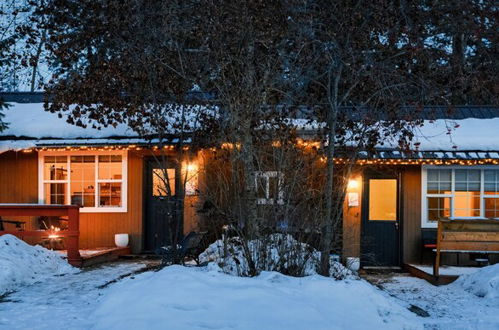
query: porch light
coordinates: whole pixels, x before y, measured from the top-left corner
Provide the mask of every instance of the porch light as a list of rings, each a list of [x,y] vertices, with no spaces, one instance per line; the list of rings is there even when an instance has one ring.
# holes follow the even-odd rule
[[[188,196],[196,195],[198,187],[198,165],[195,163],[184,163],[182,172],[183,172],[182,176],[185,177],[185,194]]]
[[[193,172],[197,170],[197,165],[193,163],[188,163],[185,167],[188,172]]]
[[[358,188],[359,186],[359,184],[357,180],[355,179],[349,179],[348,184],[347,186],[348,190],[354,190]]]

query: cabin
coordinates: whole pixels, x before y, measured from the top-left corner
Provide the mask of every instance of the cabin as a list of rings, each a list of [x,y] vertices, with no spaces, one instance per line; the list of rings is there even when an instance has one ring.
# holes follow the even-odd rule
[[[187,163],[178,164],[172,161],[168,173],[172,196],[168,197],[160,187],[162,183],[158,178],[160,166],[147,146],[151,146],[151,142],[140,138],[126,127],[121,126],[98,129],[78,127],[67,123],[55,114],[43,111],[43,95],[39,93],[5,93],[4,100],[12,106],[5,110],[5,122],[9,123],[9,128],[0,133],[0,204],[79,205],[79,248],[83,251],[96,251],[115,246],[115,235],[125,233],[129,235],[129,250],[124,253],[152,252],[170,239],[170,235],[162,226],[164,214],[158,213],[155,203],[171,198],[173,206],[176,193],[181,189],[179,179],[187,168],[191,173],[183,197],[185,201],[183,211],[173,207],[167,216],[179,221],[179,233],[187,233],[196,229],[198,200],[196,190],[198,179],[196,174],[198,165],[195,158]],[[0,223],[0,231],[34,231],[50,229],[63,233],[68,226],[67,219],[39,216],[4,216]],[[178,150],[179,139],[173,136],[164,139],[161,146],[165,154],[173,159]],[[29,243],[39,243],[40,238],[22,237]],[[189,148],[187,140],[182,148]]]
[[[436,242],[438,222],[442,220],[494,221],[499,218],[499,107],[461,106],[451,113],[444,107],[433,107],[415,137],[417,147],[409,153],[398,150],[396,146],[382,145],[374,152],[362,153],[350,178],[343,207],[342,242],[342,258],[359,258],[363,268],[376,267],[399,268],[409,264],[431,263]],[[56,115],[43,110],[42,95],[35,93],[4,93],[3,98],[12,105],[5,113],[4,120],[10,124],[8,129],[0,133],[0,204],[79,205],[79,249],[88,250],[115,246],[115,234],[127,233],[130,239],[128,253],[136,254],[153,251],[166,241],[169,233],[161,224],[165,214],[158,212],[155,203],[169,197],[162,194],[157,177],[159,169],[151,155],[151,148],[158,148],[123,126],[109,127],[101,129],[83,128],[68,124]],[[174,192],[181,192],[185,202],[182,211],[173,205],[167,216],[175,218],[179,225],[178,232],[185,234],[199,229],[203,202],[198,194],[199,185],[205,184],[202,171],[206,158],[195,156],[187,162],[173,163],[167,174],[172,179],[170,188]],[[24,216],[3,221],[0,230],[14,230],[22,224],[22,230],[61,229],[63,222],[42,217]],[[497,255],[483,251],[468,251],[471,253],[443,253],[442,263],[460,265],[473,264],[484,258],[492,263],[499,261]],[[173,158],[178,151],[179,137],[173,135],[161,146]],[[278,185],[285,178],[275,171],[261,173],[266,182],[276,181]],[[185,170],[192,173],[184,189],[179,180]],[[203,154],[202,149],[193,154]],[[187,142],[182,148],[190,148]]]

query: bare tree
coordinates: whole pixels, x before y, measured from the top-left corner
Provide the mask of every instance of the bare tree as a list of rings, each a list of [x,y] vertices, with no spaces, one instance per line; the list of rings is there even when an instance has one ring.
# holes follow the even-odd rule
[[[371,151],[380,144],[389,143],[407,150],[413,135],[412,128],[421,124],[417,110],[430,103],[452,104],[453,83],[459,79],[468,92],[466,101],[494,100],[490,73],[491,39],[463,38],[463,44],[453,47],[467,50],[471,39],[480,50],[459,55],[461,68],[468,66],[467,75],[456,75],[451,59],[458,56],[447,50],[455,34],[470,36],[473,27],[482,26],[489,33],[497,23],[482,17],[493,16],[493,7],[481,2],[461,3],[452,8],[461,13],[474,13],[475,23],[457,27],[449,6],[391,1],[342,0],[333,3],[324,0],[246,1],[180,1],[156,2],[140,0],[128,1],[81,1],[60,0],[43,3],[38,10],[40,29],[47,31],[46,45],[52,65],[57,68],[46,90],[53,95],[47,110],[69,114],[69,121],[77,125],[107,126],[125,122],[142,136],[163,141],[170,133],[171,118],[177,118],[174,133],[206,147],[232,146],[224,156],[231,170],[219,180],[227,186],[227,191],[214,192],[213,201],[224,201],[228,206],[217,205],[229,222],[238,223],[238,235],[244,236],[246,242],[263,237],[264,230],[274,215],[260,215],[258,209],[258,177],[265,159],[278,159],[295,164],[290,158],[277,154],[286,150],[287,143],[295,143],[298,136],[294,124],[286,125],[300,104],[308,104],[307,121],[318,134],[318,154],[324,158],[322,185],[306,186],[305,194],[322,197],[316,207],[321,211],[313,214],[320,219],[322,274],[329,275],[329,253],[340,236],[335,228],[341,220],[346,181],[355,166],[359,151]],[[206,107],[211,115],[196,111],[197,127],[183,115],[185,105]],[[260,272],[259,261],[252,257],[248,260],[251,276]],[[296,166],[302,174],[288,173],[290,177],[307,177],[308,166]],[[296,206],[280,207],[278,212],[290,212]],[[281,148],[268,149],[275,140],[280,142]],[[201,97],[192,97],[193,89],[202,90]],[[242,245],[247,256],[252,255],[247,243]],[[487,65],[478,65],[481,58],[489,59]],[[479,88],[484,81],[486,92]],[[178,154],[184,158],[182,146]],[[454,29],[445,26],[453,23]]]

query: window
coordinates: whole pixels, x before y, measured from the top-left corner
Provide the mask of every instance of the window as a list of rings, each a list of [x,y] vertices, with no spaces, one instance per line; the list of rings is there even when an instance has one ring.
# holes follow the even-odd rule
[[[369,179],[369,221],[397,221],[397,179]]]
[[[453,168],[447,167],[423,167],[423,219],[422,223],[423,227],[436,227],[438,219],[457,219],[461,218],[465,219],[482,218],[499,218],[499,167],[457,167]]]
[[[50,204],[73,204],[82,206],[81,212],[126,212],[126,153],[71,153],[45,153],[41,152],[39,160],[40,175],[39,198],[41,203]]]
[[[152,171],[152,182],[153,196],[158,197],[175,196],[175,168],[169,168],[165,170],[158,168],[153,168]]]
[[[261,171],[255,173],[255,183],[257,191],[257,204],[284,204],[282,185],[283,185],[283,173],[276,171]]]

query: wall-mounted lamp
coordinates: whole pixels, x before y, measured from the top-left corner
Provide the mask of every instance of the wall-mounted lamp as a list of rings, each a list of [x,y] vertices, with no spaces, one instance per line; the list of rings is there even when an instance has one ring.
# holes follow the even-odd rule
[[[358,181],[355,179],[349,179],[347,187],[349,191],[350,190],[357,189],[359,185]]]

